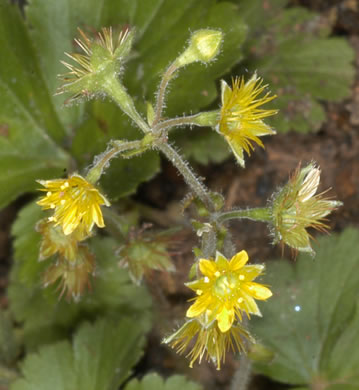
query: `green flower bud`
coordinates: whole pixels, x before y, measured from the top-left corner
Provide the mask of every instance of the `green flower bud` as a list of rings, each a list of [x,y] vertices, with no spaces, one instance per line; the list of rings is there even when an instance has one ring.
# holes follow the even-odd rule
[[[193,33],[190,39],[188,48],[178,57],[175,63],[177,67],[181,67],[188,64],[199,61],[205,63],[207,63],[214,59],[219,53],[222,41],[223,35],[220,30],[216,30],[202,29],[204,30],[199,30]]]

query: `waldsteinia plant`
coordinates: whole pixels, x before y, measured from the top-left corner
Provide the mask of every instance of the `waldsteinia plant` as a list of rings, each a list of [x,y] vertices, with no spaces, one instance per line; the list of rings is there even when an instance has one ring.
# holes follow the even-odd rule
[[[142,131],[143,137],[137,140],[113,139],[101,154],[95,157],[92,165],[85,172],[73,172],[67,177],[39,181],[43,195],[37,204],[49,212],[47,217],[38,222],[37,229],[42,235],[39,260],[43,260],[55,255],[56,259],[43,275],[44,286],[60,281],[61,293],[78,301],[89,284],[97,261],[86,245],[86,240],[96,234],[97,228],[106,228],[105,210],[109,219],[117,218],[108,198],[97,185],[114,158],[129,159],[151,149],[163,154],[177,169],[189,187],[190,198],[197,215],[191,222],[200,242],[200,249],[196,250],[190,280],[185,285],[195,293],[183,325],[171,335],[164,338],[164,343],[189,356],[190,366],[204,358],[212,361],[219,370],[228,350],[245,353],[250,343],[256,343],[245,325],[252,315],[262,316],[257,302],[271,300],[271,287],[257,281],[266,270],[263,264],[251,264],[245,248],[234,249],[227,226],[229,220],[246,218],[268,224],[274,242],[289,246],[294,252],[302,251],[313,253],[307,229],[327,230],[326,217],[341,204],[325,197],[324,193],[317,194],[320,178],[320,168],[313,162],[303,167],[299,166],[285,186],[277,191],[263,208],[223,210],[224,200],[220,194],[210,191],[175,147],[167,141],[169,132],[178,127],[210,126],[226,140],[241,169],[245,169],[245,162],[257,145],[263,148],[264,136],[275,135],[276,131],[266,123],[266,118],[277,113],[275,109],[266,109],[265,104],[275,99],[261,78],[255,73],[249,77],[234,77],[231,85],[221,81],[221,106],[213,111],[171,118],[165,116],[166,91],[171,82],[186,65],[199,61],[208,67],[220,52],[224,37],[220,30],[203,29],[193,32],[185,49],[168,67],[162,76],[156,96],[156,105],[147,104],[147,119],[142,117],[121,78],[135,33],[126,29],[116,36],[110,28],[103,28],[93,39],[80,30],[81,37],[75,41],[83,54],[67,54],[70,62],[62,62],[69,70],[63,77],[63,84],[57,93],[69,94],[68,103],[84,99],[111,99]],[[129,252],[128,248],[119,252],[120,257]],[[141,267],[141,258],[137,258],[137,267]],[[162,268],[154,262],[149,267]]]

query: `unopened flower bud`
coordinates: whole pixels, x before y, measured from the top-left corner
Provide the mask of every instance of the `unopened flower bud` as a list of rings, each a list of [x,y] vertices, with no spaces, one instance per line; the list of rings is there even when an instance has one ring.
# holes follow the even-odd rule
[[[209,62],[215,58],[219,54],[220,48],[222,41],[223,35],[221,31],[217,30],[204,29],[194,32],[191,37],[188,48],[177,58],[176,63],[177,67],[181,67],[188,64],[199,61],[205,63]]]

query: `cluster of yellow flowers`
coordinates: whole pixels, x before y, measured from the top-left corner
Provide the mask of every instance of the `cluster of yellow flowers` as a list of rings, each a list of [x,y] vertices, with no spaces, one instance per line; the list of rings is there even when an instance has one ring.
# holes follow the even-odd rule
[[[90,236],[94,226],[105,227],[100,206],[110,206],[109,201],[90,183],[79,175],[74,174],[68,178],[43,181],[39,181],[45,188],[41,190],[47,193],[36,203],[46,210],[52,210],[53,214],[49,217],[40,221],[37,225],[37,229],[42,235],[42,242],[40,248],[40,261],[57,254],[57,260],[46,272],[44,276],[45,286],[61,278],[62,294],[66,292],[75,298],[81,295],[84,288],[88,285],[89,275],[94,272],[94,258],[83,241]]]
[[[212,360],[219,370],[228,349],[244,352],[252,339],[242,322],[252,315],[262,315],[255,300],[265,301],[273,295],[268,287],[253,281],[264,273],[264,265],[255,264],[249,265],[247,252],[243,250],[229,260],[217,251],[214,258],[200,258],[197,264],[198,278],[185,284],[197,294],[186,314],[187,319],[183,326],[163,341],[182,353],[187,352],[191,367],[196,360]],[[37,229],[43,236],[40,252],[40,261],[56,254],[58,260],[49,268],[44,277],[45,285],[61,279],[62,291],[74,297],[79,296],[88,283],[89,275],[94,272],[94,259],[84,242],[91,235],[94,225],[103,228],[104,223],[101,206],[110,206],[109,202],[92,183],[91,175],[87,176],[89,181],[76,173],[66,179],[40,181],[46,194],[37,202],[44,210],[52,210],[52,215],[38,223]],[[106,76],[106,94],[113,98],[111,80],[120,92],[116,101],[125,113],[129,115],[149,137],[151,143],[159,133],[144,122],[118,80],[118,75],[122,68],[122,60],[130,50],[133,34],[127,30],[120,33],[115,43],[111,29],[103,29],[93,41],[80,31],[83,39],[76,41],[85,54],[68,55],[77,65],[63,64],[70,70],[64,77],[65,83],[58,92],[73,92],[72,100],[87,95],[91,97],[102,91],[101,81],[105,80],[104,75],[111,74],[112,78]],[[255,74],[247,81],[242,78],[234,78],[231,88],[223,81],[221,86],[222,104],[220,109],[197,117],[199,126],[210,125],[227,141],[239,164],[245,166],[245,151],[249,156],[255,144],[264,147],[260,137],[275,134],[274,130],[264,122],[265,118],[277,114],[277,110],[260,108],[277,97],[267,92],[262,80]],[[283,242],[295,250],[311,252],[310,237],[306,229],[310,227],[325,229],[325,217],[340,204],[315,193],[319,187],[320,171],[313,163],[297,171],[288,184],[273,197],[271,205],[266,209],[266,222],[272,223],[275,242]],[[177,69],[195,61],[209,62],[218,54],[222,39],[222,32],[215,30],[200,30],[192,35],[189,46],[184,52],[169,68],[161,83],[155,122],[161,121],[161,113],[166,85]],[[196,179],[189,169],[190,178],[186,181],[195,188]],[[138,266],[137,279],[142,277],[142,269]],[[181,160],[177,167],[188,168]],[[167,138],[162,135],[159,141],[163,142]],[[181,124],[180,118],[176,118],[176,123]],[[201,194],[203,187],[199,184]]]

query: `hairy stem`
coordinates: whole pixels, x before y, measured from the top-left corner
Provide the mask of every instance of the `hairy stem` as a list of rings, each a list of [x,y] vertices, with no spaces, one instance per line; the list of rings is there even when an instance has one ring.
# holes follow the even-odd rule
[[[243,209],[233,210],[221,213],[216,215],[215,219],[218,223],[222,223],[229,220],[234,219],[249,219],[255,221],[269,222],[272,220],[271,211],[269,208],[255,208],[251,209]]]
[[[214,126],[217,121],[218,111],[214,111],[210,112],[200,113],[194,115],[175,118],[170,119],[162,121],[158,123],[153,127],[153,131],[156,132],[170,128],[183,126],[186,125],[190,125],[203,127]]]
[[[251,377],[251,369],[252,365],[250,360],[248,358],[243,352],[239,360],[239,367],[237,371],[235,373],[232,380],[230,390],[247,390],[250,383]]]
[[[239,359],[239,366],[234,375],[231,382],[230,390],[247,390],[249,386],[251,378],[252,366],[251,360],[248,357],[246,353],[242,352]],[[242,322],[242,326],[246,328],[248,327],[248,319],[245,315]],[[246,350],[249,346],[249,340],[243,340]]]
[[[134,103],[131,97],[127,93],[125,89],[120,82],[115,76],[112,76],[107,79],[103,85],[104,90],[111,99],[117,103],[122,110],[124,112],[133,120],[144,133],[150,132],[150,128],[144,120],[137,111],[135,107]]]
[[[93,166],[89,171],[86,177],[88,181],[94,184],[98,181],[108,164],[111,159],[115,157],[122,152],[134,149],[140,148],[142,145],[141,139],[136,141],[124,142],[113,142],[111,148],[103,153],[99,156],[96,156],[94,160],[97,162]]]
[[[172,77],[172,76],[177,69],[178,67],[174,64],[176,63],[172,63],[168,68],[164,74],[160,84],[157,96],[157,100],[156,105],[155,114],[153,122],[153,126],[154,126],[160,121],[164,104],[165,94],[167,86]]]
[[[201,242],[201,248],[203,255],[204,258],[207,259],[214,257],[215,251],[216,253],[217,239],[216,232],[212,228],[209,232],[203,233],[202,239]]]
[[[203,183],[196,176],[186,161],[178,154],[176,150],[166,143],[158,143],[156,146],[170,161],[178,170],[184,178],[185,182],[189,185],[191,189],[199,198],[202,201],[209,211],[214,211],[215,206],[211,198],[207,189]]]

